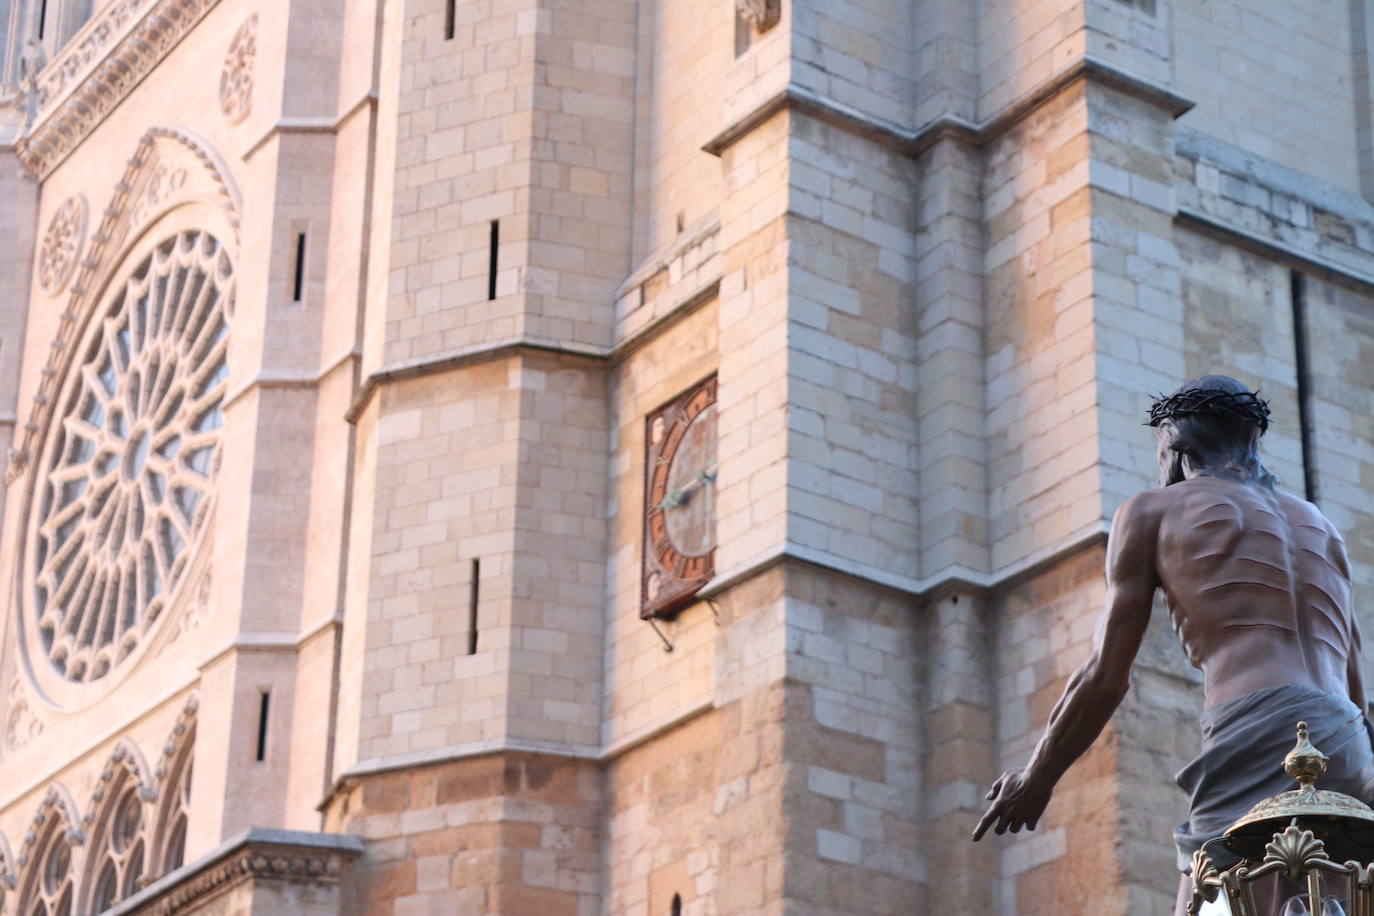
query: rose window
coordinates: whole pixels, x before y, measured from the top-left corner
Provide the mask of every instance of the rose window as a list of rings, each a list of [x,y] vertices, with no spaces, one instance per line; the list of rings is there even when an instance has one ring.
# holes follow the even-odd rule
[[[212,502],[227,372],[227,318],[233,302],[232,264],[217,240],[204,232],[186,231],[164,242],[115,288],[90,322],[56,401],[57,412],[38,469],[33,555],[37,628],[51,664],[70,681],[89,682],[101,678],[133,650],[172,599],[202,532]]]

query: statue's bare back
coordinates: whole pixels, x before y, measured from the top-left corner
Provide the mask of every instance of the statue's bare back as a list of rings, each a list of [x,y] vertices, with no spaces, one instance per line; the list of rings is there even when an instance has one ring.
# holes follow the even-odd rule
[[[991,803],[972,833],[975,841],[991,828],[997,833],[1035,828],[1055,786],[1071,763],[1087,751],[1129,689],[1131,666],[1143,640],[1157,589],[1164,592],[1178,638],[1189,660],[1204,673],[1204,707],[1200,755],[1177,774],[1180,787],[1189,793],[1189,819],[1174,832],[1180,870],[1187,872],[1191,856],[1260,799],[1280,790],[1269,784],[1285,777],[1272,767],[1243,765],[1274,741],[1288,742],[1295,717],[1319,723],[1341,766],[1327,772],[1349,794],[1374,799],[1374,727],[1369,726],[1360,664],[1361,640],[1352,605],[1349,561],[1337,530],[1313,504],[1282,492],[1258,458],[1258,440],[1268,428],[1269,403],[1232,378],[1205,375],[1152,405],[1149,425],[1156,428],[1161,488],[1138,494],[1122,505],[1113,519],[1106,555],[1107,592],[1095,632],[1093,654],[1070,677],[1026,768],[1004,772],[987,795]],[[1175,913],[1185,914],[1192,886],[1182,878]]]
[[[1305,682],[1330,692],[1364,699],[1351,658],[1358,658],[1357,631],[1352,612],[1350,573],[1343,542],[1330,521],[1311,503],[1267,487],[1210,477],[1198,477],[1140,496],[1150,503],[1138,517],[1143,524],[1158,519],[1157,570],[1179,640],[1190,661],[1204,672],[1205,703],[1210,708],[1264,687]]]

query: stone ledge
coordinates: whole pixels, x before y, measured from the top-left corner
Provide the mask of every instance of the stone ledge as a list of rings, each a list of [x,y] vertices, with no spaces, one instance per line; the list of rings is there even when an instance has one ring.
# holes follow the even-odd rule
[[[1167,87],[1130,73],[1089,55],[1081,58],[1038,85],[990,117],[978,124],[947,114],[915,129],[879,118],[791,83],[740,117],[702,146],[703,151],[718,157],[734,143],[782,110],[795,110],[893,148],[908,156],[918,157],[942,139],[952,139],[978,148],[1000,137],[1042,105],[1082,79],[1108,86],[1162,107],[1176,118],[1192,109],[1195,103]]]
[[[1360,195],[1284,166],[1258,158],[1226,142],[1196,130],[1179,127],[1174,167],[1179,223],[1297,267],[1313,270],[1334,280],[1369,287],[1374,286],[1374,206]]]
[[[357,836],[264,828],[250,828],[204,856],[172,872],[105,912],[107,916],[142,914],[149,916],[193,911],[203,903],[241,884],[260,881],[337,884],[351,860],[364,852],[363,842]]]

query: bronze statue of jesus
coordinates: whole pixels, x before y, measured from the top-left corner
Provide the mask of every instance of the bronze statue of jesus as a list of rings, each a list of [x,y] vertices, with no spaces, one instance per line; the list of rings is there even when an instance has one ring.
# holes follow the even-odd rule
[[[1127,692],[1131,667],[1146,630],[1155,591],[1162,588],[1182,649],[1205,678],[1201,754],[1178,774],[1178,783],[1190,794],[1190,818],[1174,832],[1184,876],[1177,913],[1184,913],[1192,854],[1264,798],[1288,789],[1291,781],[1278,766],[1299,718],[1309,722],[1313,741],[1332,757],[1322,787],[1374,801],[1374,760],[1360,663],[1361,635],[1352,607],[1349,563],[1341,536],[1316,505],[1281,491],[1258,459],[1258,441],[1269,425],[1268,403],[1232,378],[1205,375],[1155,403],[1148,424],[1156,428],[1162,487],[1136,495],[1120,507],[1112,522],[1107,551],[1107,596],[1095,632],[1093,655],[1071,677],[1026,768],[1002,774],[988,794],[991,804],[972,835],[976,841],[991,827],[998,833],[1035,828],[1060,777],[1091,745]]]

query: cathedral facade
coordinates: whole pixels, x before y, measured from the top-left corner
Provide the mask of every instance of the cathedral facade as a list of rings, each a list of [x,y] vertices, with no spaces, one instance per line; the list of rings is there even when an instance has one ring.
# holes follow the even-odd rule
[[[1264,460],[1289,489],[1315,500],[1345,534],[1367,631],[1374,574],[1374,12],[1364,0],[135,0],[0,0],[0,711],[0,914],[229,913],[707,916],[711,914],[1171,913],[1177,881],[1170,831],[1187,809],[1171,775],[1196,752],[1201,690],[1158,605],[1128,697],[1092,751],[1069,772],[1037,831],[968,842],[995,776],[1024,763],[1069,673],[1089,655],[1111,514],[1156,479],[1150,398],[1204,372],[1234,374],[1273,402]]]

